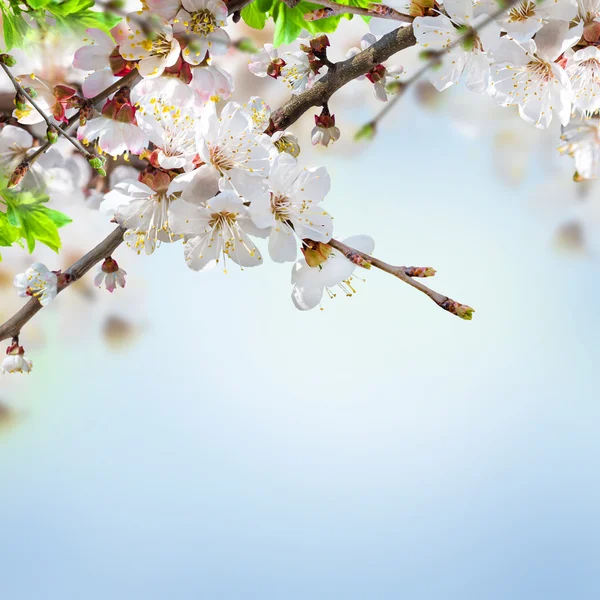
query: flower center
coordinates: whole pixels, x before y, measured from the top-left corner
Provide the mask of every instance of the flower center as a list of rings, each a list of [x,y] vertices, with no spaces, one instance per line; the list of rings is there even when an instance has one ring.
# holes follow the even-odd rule
[[[277,140],[274,144],[278,151],[281,153],[285,152],[289,154],[294,157],[298,156],[300,152],[300,149],[297,143],[290,139],[284,136]]]
[[[275,219],[283,222],[289,220],[290,208],[290,201],[288,197],[284,196],[278,196],[271,194],[271,206],[273,214]]]
[[[190,27],[191,31],[199,35],[206,36],[213,32],[217,28],[217,23],[215,18],[211,11],[207,9],[202,10],[192,13]]]
[[[534,3],[528,0],[521,3],[517,6],[511,9],[509,12],[508,22],[516,22],[523,21],[535,15],[535,11],[536,7]]]
[[[547,82],[551,81],[555,79],[554,73],[552,72],[552,68],[550,64],[544,61],[538,59],[529,62],[525,68],[533,76],[537,78],[543,82]]]
[[[231,157],[226,154],[220,147],[214,147],[209,150],[210,157],[210,161],[213,165],[222,175],[224,170],[225,171],[233,169],[235,167],[235,163]]]
[[[159,33],[155,39],[151,40],[146,40],[141,44],[144,49],[150,52],[156,56],[166,56],[170,53],[172,44],[166,37],[163,33]]]
[[[211,219],[209,222],[209,227],[221,230],[231,228],[236,224],[237,217],[237,213],[232,213],[228,211],[223,211],[219,213],[215,213],[211,214]]]

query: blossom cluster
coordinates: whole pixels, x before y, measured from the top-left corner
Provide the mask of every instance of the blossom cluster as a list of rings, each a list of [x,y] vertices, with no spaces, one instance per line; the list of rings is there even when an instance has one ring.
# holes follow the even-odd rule
[[[435,67],[429,70],[429,80],[440,92],[461,81],[473,92],[490,95],[503,107],[516,107],[522,119],[538,128],[548,128],[555,116],[562,126],[562,144],[559,150],[575,157],[576,179],[596,179],[600,173],[600,0],[518,0],[501,12],[497,0],[444,0],[442,4],[421,1],[393,0],[388,5],[401,12],[417,16],[412,24],[415,37],[424,57],[435,61]],[[322,74],[321,63],[310,50],[281,53],[268,45],[250,61],[249,69],[257,75],[281,78],[296,93],[314,84]],[[400,89],[398,82],[403,68],[377,65],[365,76],[373,83],[376,98],[387,101],[387,95]],[[350,49],[348,58],[369,47],[381,36],[402,25],[396,21],[371,18],[371,32],[363,37],[360,48]]]
[[[225,272],[230,261],[244,268],[263,264],[259,239],[266,239],[266,252],[273,261],[295,263],[292,271],[293,303],[302,310],[317,307],[325,290],[340,283],[347,293],[352,293],[347,284],[356,266],[327,244],[333,234],[333,218],[321,205],[330,188],[330,179],[325,167],[303,167],[298,160],[300,145],[292,132],[268,130],[272,124],[270,107],[256,96],[243,103],[228,101],[235,89],[230,73],[211,64],[211,57],[228,51],[229,37],[225,30],[228,8],[222,0],[188,0],[164,2],[148,0],[143,10],[131,14],[109,35],[95,28],[87,31],[86,44],[74,53],[73,67],[89,73],[82,84],[82,97],[67,85],[54,86],[33,74],[19,77],[35,90],[38,103],[64,122],[79,110],[78,140],[103,155],[137,157],[137,168],[119,166],[110,173],[110,189],[90,192],[92,204],[123,228],[125,243],[137,253],[151,254],[163,243],[182,242],[184,259],[191,270],[202,271],[221,263]],[[0,159],[8,173],[34,152],[33,137],[17,127],[7,126],[0,133]],[[55,275],[37,263],[25,274],[18,276],[21,293],[49,301],[56,295]],[[110,292],[125,285],[125,273],[111,256],[104,261],[95,278],[96,285],[104,285]],[[49,152],[33,164],[20,185],[31,186],[36,175],[52,187],[50,157],[61,154]],[[337,139],[334,116],[325,111],[317,120],[317,136]],[[42,122],[39,114],[27,101],[12,114],[21,123]],[[108,97],[98,113],[89,101],[112,85],[117,91]],[[128,86],[114,85],[136,70],[140,77]],[[287,67],[289,79],[302,88],[299,66],[295,77]],[[363,236],[358,240],[361,247],[372,250],[373,242]]]

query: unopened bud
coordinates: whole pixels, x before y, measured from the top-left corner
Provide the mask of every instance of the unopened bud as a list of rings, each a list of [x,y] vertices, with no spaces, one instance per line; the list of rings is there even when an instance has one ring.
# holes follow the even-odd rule
[[[79,116],[79,120],[80,126],[84,126],[90,118],[92,118],[95,112],[95,109],[92,103],[87,100],[80,108]]]
[[[7,188],[11,188],[19,184],[23,179],[29,170],[30,166],[28,161],[22,161],[15,169],[12,174],[7,184]]]
[[[358,266],[362,267],[366,269],[371,269],[372,263],[367,260],[359,253],[354,251],[351,251],[345,254],[346,258]]]
[[[431,277],[436,274],[436,270],[430,267],[408,267],[404,272],[410,277],[414,277],[418,278]]]
[[[473,313],[475,312],[473,308],[467,305],[464,305],[450,299],[448,299],[440,305],[441,307],[453,314],[465,320],[472,320]]]
[[[389,94],[394,95],[402,92],[405,86],[405,83],[396,80],[391,82],[385,86],[386,92]]]
[[[26,111],[28,108],[27,99],[23,93],[19,91],[18,91],[15,96],[14,102],[17,109],[18,110],[22,111]]]
[[[88,159],[88,162],[95,171],[102,176],[106,176],[106,171],[104,170],[105,158],[97,156],[93,156],[92,158]]]
[[[25,92],[33,99],[35,99],[38,95],[38,94],[36,90],[30,87],[26,87],[25,89],[24,87]]]
[[[253,54],[258,54],[259,50],[253,41],[249,38],[242,38],[236,42],[236,46],[239,51],[246,53]]]
[[[326,50],[330,45],[327,35],[321,35],[310,40],[310,46],[313,51],[318,54],[326,53]]]
[[[4,53],[0,54],[0,62],[9,67],[12,67],[16,65],[16,59],[12,56],[8,54]]]
[[[58,142],[58,136],[59,138],[58,130],[53,126],[49,126],[47,129],[46,134],[46,138],[49,143],[54,144]]]
[[[309,22],[314,21],[320,20],[331,16],[337,13],[333,8],[321,8],[305,13],[304,16],[304,20]]]
[[[419,58],[425,61],[431,61],[432,63],[430,68],[434,70],[438,70],[442,65],[440,52],[433,50],[425,50],[419,53]]]
[[[354,141],[366,140],[371,141],[375,136],[376,132],[376,128],[375,123],[370,122],[364,125],[358,130],[354,136]]]

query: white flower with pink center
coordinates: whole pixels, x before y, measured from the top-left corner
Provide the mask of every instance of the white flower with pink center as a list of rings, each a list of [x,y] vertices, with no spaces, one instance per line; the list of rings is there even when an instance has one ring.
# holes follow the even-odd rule
[[[112,99],[107,101],[102,110],[101,116],[90,119],[85,125],[78,127],[77,138],[86,145],[96,140],[100,149],[114,157],[127,153],[139,155],[148,143],[148,137],[141,128],[137,126],[136,109],[132,104],[126,91],[120,90]]]
[[[94,279],[94,284],[96,287],[100,287],[104,284],[106,289],[111,293],[113,293],[117,286],[124,288],[126,284],[125,276],[128,274],[123,269],[119,268],[118,263],[111,257],[109,257],[104,260],[97,273]]]
[[[0,367],[0,369],[4,374],[9,373],[29,373],[33,367],[32,362],[25,354],[24,348],[15,341],[7,348],[5,357]]]

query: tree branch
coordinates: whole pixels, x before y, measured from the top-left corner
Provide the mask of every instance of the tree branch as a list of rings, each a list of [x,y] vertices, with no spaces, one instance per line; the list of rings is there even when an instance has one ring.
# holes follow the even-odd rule
[[[356,6],[341,4],[333,0],[317,0],[316,4],[326,7],[324,11],[317,10],[306,13],[303,17],[309,21],[314,21],[334,15],[351,14],[355,14],[367,17],[378,18],[408,23],[413,23],[414,17],[404,14],[388,6],[381,4],[373,4],[366,8]]]
[[[312,107],[320,106],[327,102],[336,91],[354,79],[369,72],[372,68],[382,63],[398,52],[416,44],[412,26],[405,26],[387,34],[370,47],[351,58],[337,63],[320,79],[309,89],[292,97],[285,105],[272,114],[273,131],[284,130],[300,118],[302,114]]]
[[[432,300],[440,307],[449,312],[466,320],[471,320],[474,309],[466,305],[461,304],[453,300],[448,297],[438,293],[413,278],[416,272],[422,272],[412,267],[396,266],[389,265],[383,261],[365,253],[355,249],[335,239],[331,239],[328,244],[342,253],[347,259],[352,260],[353,256],[358,255],[373,266],[385,272],[393,275],[414,288],[428,296]],[[413,273],[412,277],[409,273]]]
[[[372,68],[388,59],[394,54],[416,44],[411,26],[400,28],[384,36],[372,46],[349,59],[335,64],[324,77],[317,82],[312,88],[291,98],[286,104],[273,113],[274,131],[283,130],[300,118],[311,107],[323,105],[339,89],[359,76],[368,73]],[[374,266],[394,275],[431,298],[440,307],[463,318],[470,319],[473,309],[465,305],[460,304],[430,289],[406,273],[411,269],[406,267],[394,267],[375,258],[353,249],[336,240],[331,240],[329,244],[343,253],[357,253]],[[96,264],[109,256],[123,241],[124,230],[120,226],[98,245],[75,263],[65,272],[68,276],[67,281],[58,291],[60,292],[85,274]],[[0,341],[18,336],[23,326],[42,308],[37,299],[33,298],[10,319],[0,327]],[[133,71],[92,99],[94,103],[100,102],[125,85],[131,85],[139,76],[137,71]],[[228,5],[230,13],[241,10],[249,1],[245,0],[231,0]],[[70,118],[65,130],[75,124],[78,119],[78,114]],[[40,154],[49,148],[51,144],[45,144],[29,159]],[[413,270],[413,276],[417,277],[420,270]]]
[[[102,260],[110,256],[123,240],[124,231],[121,227],[117,227],[113,232],[94,248],[68,268],[65,272],[65,283],[58,288],[58,294],[75,282],[80,279],[95,265]],[[21,329],[36,313],[42,309],[42,307],[37,298],[32,298],[12,317],[2,325],[0,327],[0,341],[19,336]]]
[[[64,137],[88,160],[96,156],[87,150],[77,139],[68,134],[69,133],[61,128],[61,124],[56,121],[53,117],[46,115],[37,103],[21,84],[18,79],[14,76],[7,65],[0,61],[0,65],[11,81],[17,94],[22,94],[39,114],[47,124],[47,126],[56,129],[56,132]]]
[[[408,87],[412,85],[417,81],[430,69],[440,65],[440,61],[445,54],[469,40],[473,40],[478,34],[476,33],[500,17],[514,5],[521,0],[507,0],[500,8],[488,16],[478,24],[477,28],[468,27],[463,35],[457,38],[444,49],[437,51],[430,51],[430,58],[409,78],[401,82],[400,90],[386,104],[373,119],[361,127],[361,131],[369,127],[374,128],[401,98]]]

